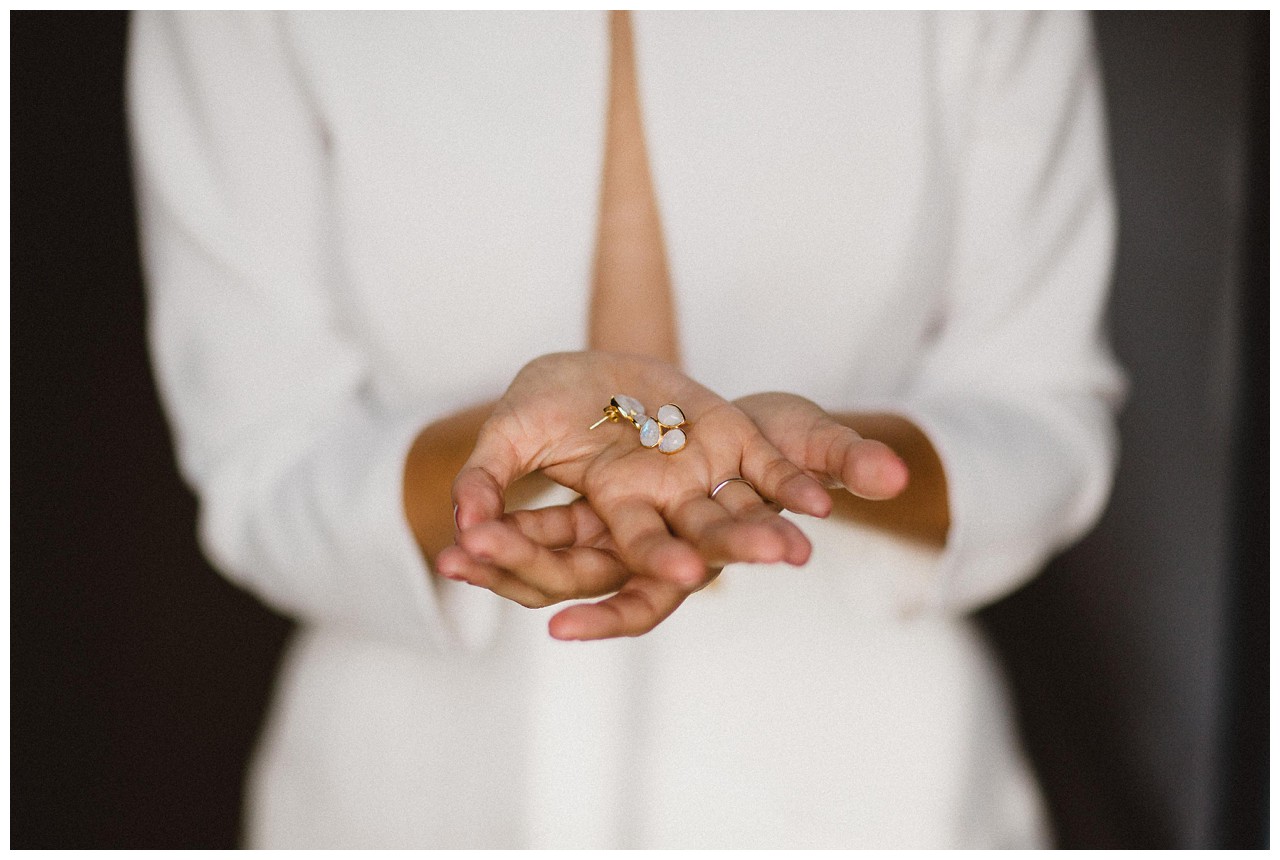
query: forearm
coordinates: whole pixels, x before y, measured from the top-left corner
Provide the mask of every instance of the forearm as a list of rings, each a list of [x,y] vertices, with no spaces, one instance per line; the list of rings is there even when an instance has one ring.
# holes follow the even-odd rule
[[[896,415],[876,413],[845,413],[832,416],[839,422],[854,429],[859,435],[885,443],[907,464],[910,475],[906,490],[892,499],[869,500],[844,491],[834,494],[833,516],[854,520],[912,539],[940,547],[945,544],[950,525],[950,513],[945,472],[941,460],[927,436],[911,421]]]
[[[472,451],[479,429],[492,411],[493,403],[486,403],[449,416],[424,427],[415,440],[406,459],[403,482],[403,491],[405,515],[421,551],[429,563],[434,561],[436,554],[454,541],[453,507],[451,500],[451,487],[453,480]]]

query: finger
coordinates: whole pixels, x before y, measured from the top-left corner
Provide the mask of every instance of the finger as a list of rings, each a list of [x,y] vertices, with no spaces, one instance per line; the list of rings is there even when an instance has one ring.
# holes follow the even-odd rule
[[[864,438],[851,429],[837,424],[830,432],[825,459],[827,473],[854,494],[868,499],[881,500],[895,497],[905,489],[909,478],[908,467],[890,447],[881,442]]]
[[[499,519],[504,511],[506,490],[511,483],[527,472],[522,466],[522,459],[514,445],[498,430],[491,418],[481,429],[475,448],[453,483],[452,494],[455,511],[455,522],[460,532],[478,523]]]
[[[630,498],[596,511],[612,535],[624,564],[637,574],[645,574],[667,582],[683,586],[687,590],[704,584],[707,576],[707,567],[700,554],[693,547],[673,536],[662,517],[652,504],[640,498]]]
[[[448,579],[465,583],[486,589],[529,608],[540,608],[554,603],[543,594],[506,571],[477,559],[460,546],[451,546],[442,550],[436,557],[435,566],[437,573]]]
[[[598,603],[574,605],[556,614],[549,623],[549,632],[555,639],[570,640],[588,640],[641,635],[650,631],[679,607],[689,592],[660,579],[644,576],[632,577],[618,593]]]
[[[599,597],[617,591],[619,583],[626,580],[626,571],[619,566],[622,575],[619,581],[597,588],[583,587],[578,594],[567,596],[548,594],[525,581],[520,575],[473,557],[462,548],[454,546],[442,551],[437,558],[437,572],[445,578],[484,588],[500,596],[532,609],[543,608],[569,599]],[[555,554],[565,556],[564,564],[571,567],[590,567],[610,562],[609,554],[601,550],[586,548],[573,548]]]
[[[723,505],[707,497],[700,496],[686,500],[668,514],[668,519],[676,534],[696,547],[710,565],[719,566],[735,562],[773,563],[783,560],[788,550],[787,537],[765,518],[745,519],[737,518]],[[755,496],[746,485],[741,485],[744,492]],[[768,510],[772,518],[776,518],[776,512]]]
[[[765,523],[779,535],[785,544],[785,550],[782,559],[792,565],[801,565],[807,562],[812,552],[812,546],[809,540],[795,523],[780,515],[776,506],[764,500],[749,486],[741,482],[734,482],[725,486],[716,496],[716,502],[720,504],[737,519],[748,522]]]
[[[830,495],[820,482],[808,475],[784,456],[762,436],[758,436],[744,447],[741,463],[741,475],[754,485],[761,496],[774,501],[789,510],[818,517],[826,517],[830,512],[833,504]]]
[[[602,550],[586,547],[575,547],[554,551],[530,539],[509,518],[501,521],[483,523],[462,532],[459,543],[469,554],[482,561],[502,569],[546,598],[546,605],[570,599],[595,597],[616,592],[631,575],[617,557]]]
[[[581,546],[596,546],[608,538],[608,530],[585,499],[580,498],[567,505],[558,505],[542,508],[513,511],[506,516],[529,539],[549,549],[558,549],[576,545]]]

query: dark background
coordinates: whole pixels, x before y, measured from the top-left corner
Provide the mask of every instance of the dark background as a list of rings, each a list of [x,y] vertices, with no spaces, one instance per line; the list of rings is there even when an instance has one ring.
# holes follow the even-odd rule
[[[1104,13],[1094,16],[1107,84],[1122,229],[1112,320],[1115,347],[1134,384],[1121,424],[1124,448],[1114,498],[1100,527],[1028,588],[981,615],[1015,682],[1027,744],[1038,764],[1063,847],[1263,847],[1269,843],[1268,324],[1268,12],[1256,13]],[[195,548],[193,499],[179,481],[149,371],[121,100],[127,17],[122,13],[11,13],[11,847],[231,847],[237,839],[241,780],[288,624],[213,574]]]

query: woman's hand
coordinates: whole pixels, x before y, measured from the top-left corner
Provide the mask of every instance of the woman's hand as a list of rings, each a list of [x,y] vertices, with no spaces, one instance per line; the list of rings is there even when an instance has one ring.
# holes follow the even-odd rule
[[[936,548],[944,547],[951,531],[951,514],[946,469],[929,436],[909,419],[890,413],[853,413],[829,414],[812,402],[791,394],[767,393],[742,398],[734,402],[755,421],[767,438],[788,458],[831,487],[843,487],[850,492],[834,495],[834,514]]]
[[[906,463],[885,443],[862,437],[846,423],[833,416],[811,401],[794,394],[771,392],[739,398],[733,402],[755,422],[763,434],[783,455],[830,488],[843,488],[864,499],[885,500],[898,496],[907,487],[909,472]]]
[[[481,430],[475,450],[453,484],[460,546],[483,567],[502,572],[476,582],[528,606],[618,592],[599,604],[574,606],[557,615],[552,632],[562,638],[597,638],[645,633],[673,611],[688,594],[704,586],[725,563],[739,561],[804,563],[811,549],[806,537],[760,497],[739,483],[712,501],[708,492],[721,480],[740,475],[753,483],[761,494],[794,511],[825,517],[832,502],[820,483],[784,458],[742,411],[664,362],[633,356],[588,352],[542,356],[522,369]],[[585,496],[604,531],[592,535],[596,523],[569,506],[558,537],[573,536],[572,555],[550,559],[556,540],[543,543],[520,536],[519,517],[503,519],[504,491],[514,480],[536,470]],[[662,403],[677,403],[685,413],[688,442],[683,450],[670,456],[640,446],[637,431],[625,420],[588,430],[612,395],[621,393],[637,397],[653,414]],[[436,562],[441,574],[466,579],[478,569],[452,551],[442,551]]]
[[[622,562],[611,534],[584,498],[579,498],[572,503],[506,513],[500,520],[482,523],[459,535],[460,544],[444,549],[436,558],[436,569],[441,576],[488,589],[530,608],[541,608],[575,598],[602,596],[620,590],[632,576]],[[571,612],[568,623],[560,618],[563,612],[551,618],[550,631],[556,639],[590,638],[576,634]]]
[[[436,560],[436,571],[445,577],[490,589],[529,608],[540,608],[575,598],[601,596],[617,591],[631,576],[621,561],[611,534],[584,498],[579,498],[572,503],[506,513],[500,520],[483,522],[459,533],[458,543],[441,551]]]

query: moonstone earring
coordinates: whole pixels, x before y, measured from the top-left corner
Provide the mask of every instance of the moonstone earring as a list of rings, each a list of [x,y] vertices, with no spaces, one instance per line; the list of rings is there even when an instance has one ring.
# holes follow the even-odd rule
[[[673,404],[666,404],[659,408],[656,418],[649,418],[640,425],[641,444],[650,448],[657,447],[663,454],[673,454],[684,448],[687,441],[686,433],[680,428],[687,422],[681,409]]]

